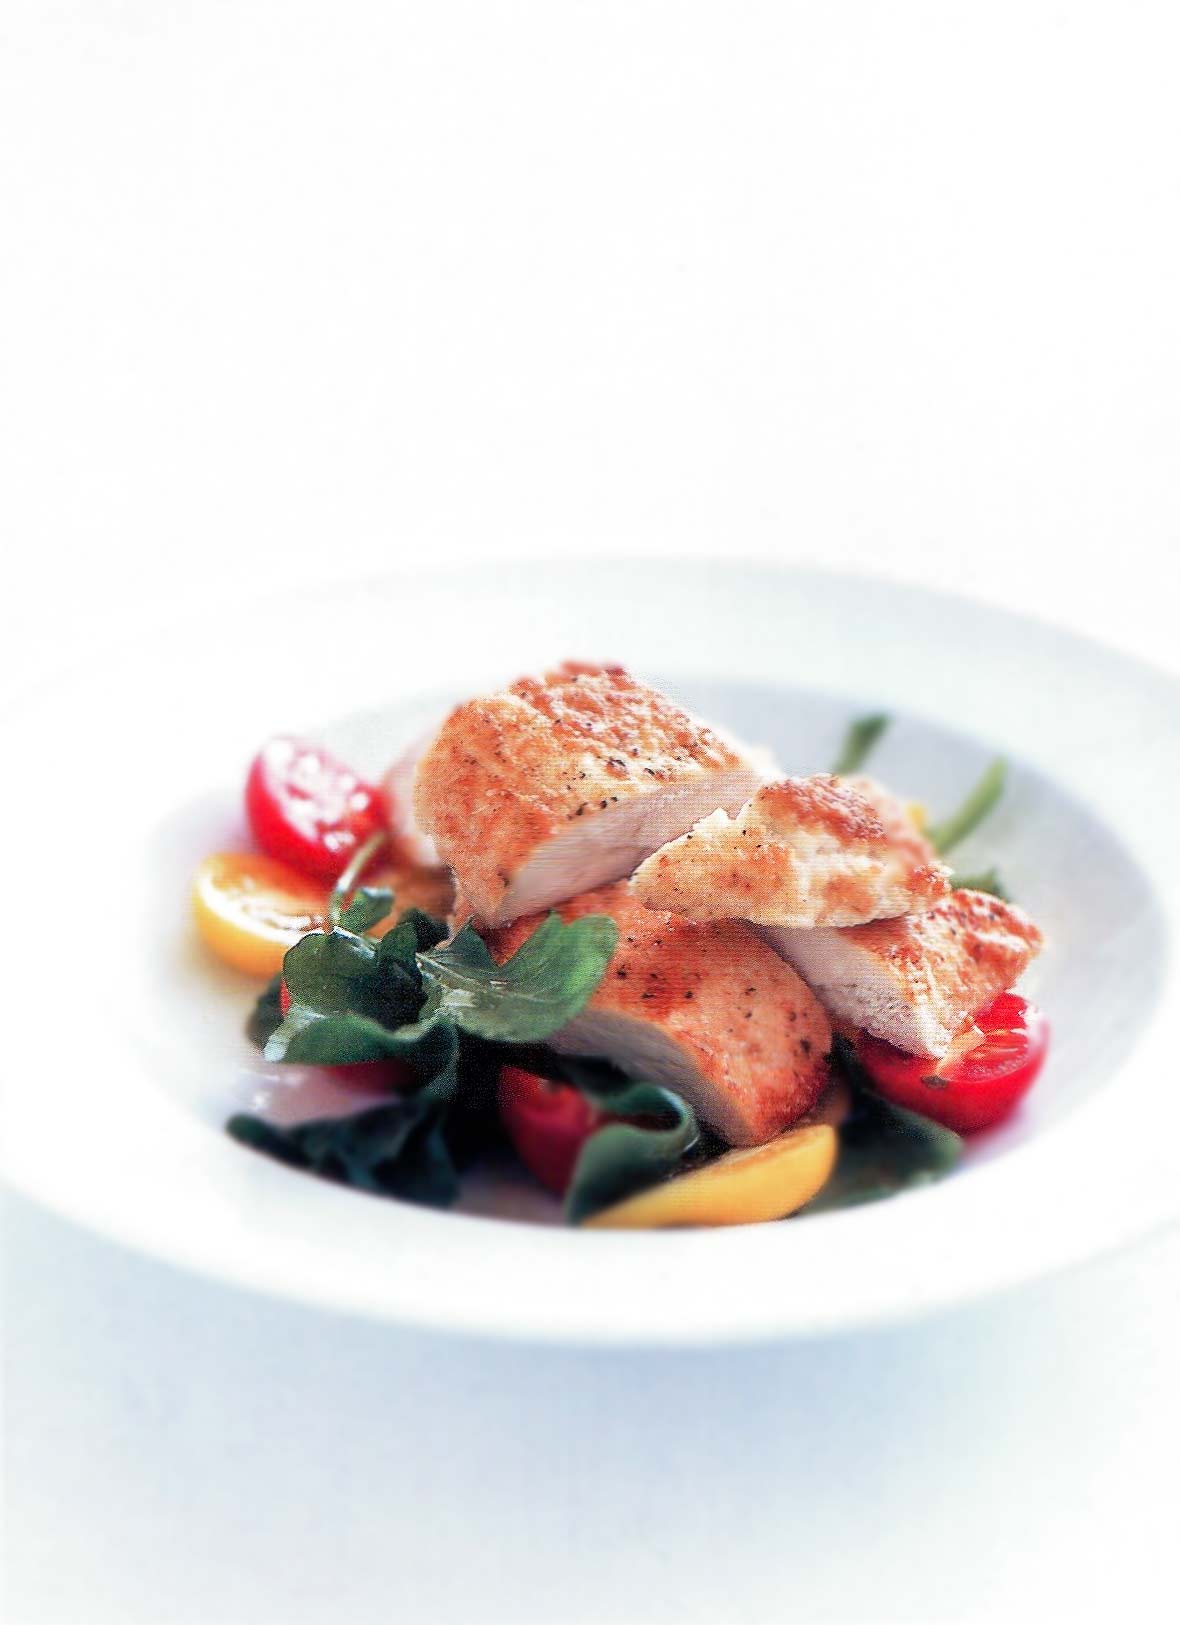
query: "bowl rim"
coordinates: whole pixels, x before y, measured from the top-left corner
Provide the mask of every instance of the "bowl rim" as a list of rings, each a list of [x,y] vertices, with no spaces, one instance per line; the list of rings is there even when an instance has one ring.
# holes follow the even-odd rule
[[[727,561],[601,559],[393,573],[320,591],[285,594],[265,609],[293,630],[337,616],[373,621],[385,607],[415,600],[422,621],[444,604],[474,639],[469,662],[488,664],[495,640],[476,628],[494,612],[518,635],[535,618],[568,616],[575,601],[587,621],[602,624],[623,594],[662,605],[653,669],[697,669],[674,655],[703,621],[722,628],[702,675],[742,682],[772,680],[773,642],[762,625],[743,640],[741,614],[787,606],[817,623],[797,635],[836,642],[833,630],[848,621],[856,633],[841,662],[816,640],[818,683],[782,676],[785,685],[863,696],[873,672],[886,671],[883,700],[930,721],[999,738],[1112,824],[1152,883],[1168,939],[1161,997],[1106,1086],[1041,1140],[1033,1140],[954,1180],[866,1209],[812,1216],[805,1225],[680,1233],[573,1232],[431,1213],[302,1178],[243,1150],[187,1112],[155,1083],[156,1057],[123,1043],[96,1063],[119,1084],[91,1094],[73,1144],[46,1158],[45,1137],[60,1130],[51,1096],[18,1085],[46,1067],[37,1034],[54,1013],[50,992],[29,979],[16,941],[7,950],[28,1020],[16,1036],[4,1074],[6,1131],[0,1173],[22,1195],[111,1240],[235,1286],[316,1305],[329,1311],[458,1333],[579,1345],[682,1346],[773,1341],[896,1322],[1033,1280],[1144,1239],[1180,1215],[1173,1146],[1180,1121],[1169,1079],[1171,1031],[1180,1006],[1174,947],[1180,925],[1180,888],[1167,855],[1166,805],[1179,789],[1180,706],[1180,682],[1144,662],[1036,618],[903,583],[819,570]],[[209,637],[201,618],[184,620],[73,667],[8,702],[3,712],[18,747],[35,754],[84,712],[130,690],[145,664],[163,661],[161,687],[188,693],[205,668],[184,669],[184,655]],[[989,677],[1011,693],[1049,673],[1071,686],[1066,726],[1046,738],[1028,718],[991,728],[979,692],[952,703],[956,683],[986,694]],[[1157,1127],[1136,1160],[1111,1159],[1111,1140],[1125,1119],[1116,1084],[1129,1080]],[[927,643],[899,655],[895,645],[932,622],[945,681],[934,694],[914,683]],[[261,612],[248,603],[227,614],[218,636],[231,645]],[[1101,750],[1079,751],[1086,706],[1103,719]],[[96,1144],[108,1155],[102,1179],[86,1171]],[[415,656],[430,643],[421,626],[408,643]],[[1052,696],[1037,695],[1038,714],[1052,715]],[[789,1269],[790,1290],[765,1288]],[[642,628],[633,612],[624,633],[633,640]],[[35,898],[33,864],[20,895]],[[924,703],[897,701],[909,685]]]

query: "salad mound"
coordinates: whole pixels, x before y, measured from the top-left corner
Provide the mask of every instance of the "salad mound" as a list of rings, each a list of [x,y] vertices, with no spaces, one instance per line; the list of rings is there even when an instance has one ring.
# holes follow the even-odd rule
[[[1048,1043],[1046,1020],[1011,988],[1042,943],[1038,928],[1007,897],[996,873],[958,876],[944,860],[1003,794],[1005,764],[994,762],[960,808],[938,824],[860,772],[890,720],[879,714],[854,721],[830,773],[786,779],[762,758],[616,667],[575,663],[457,707],[416,762],[412,805],[391,787],[408,781],[404,762],[375,786],[321,748],[287,736],[268,741],[248,772],[245,806],[259,852],[210,855],[193,880],[194,917],[203,940],[224,961],[265,981],[246,1028],[268,1062],[326,1069],[357,1098],[354,1110],[284,1122],[240,1112],[226,1126],[235,1140],[293,1166],[370,1192],[443,1208],[456,1203],[469,1170],[506,1161],[559,1198],[569,1224],[599,1229],[744,1224],[865,1202],[945,1175],[961,1157],[963,1138],[1010,1113],[1041,1071]]]

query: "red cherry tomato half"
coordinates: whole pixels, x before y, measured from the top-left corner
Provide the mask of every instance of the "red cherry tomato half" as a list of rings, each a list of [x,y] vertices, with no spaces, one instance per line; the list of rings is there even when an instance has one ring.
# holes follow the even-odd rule
[[[320,879],[337,880],[358,847],[387,824],[381,793],[324,749],[281,735],[266,743],[250,767],[245,793],[246,812],[256,840],[266,853]]]
[[[541,1183],[560,1196],[568,1187],[577,1157],[586,1139],[609,1118],[593,1107],[576,1089],[514,1066],[503,1066],[499,1073],[498,1102],[503,1124],[522,1162]]]
[[[385,1090],[397,1092],[411,1084],[415,1076],[412,1067],[404,1061],[392,1057],[336,1066],[326,1066],[321,1069],[339,1082],[348,1085],[354,1085],[365,1090]],[[292,1001],[285,982],[279,982],[279,1004],[284,1017],[291,1008]]]
[[[859,1058],[882,1095],[896,1105],[916,1111],[962,1134],[989,1127],[1007,1115],[1031,1086],[1043,1066],[1049,1040],[1049,1024],[1040,1010],[1018,995],[1005,992],[974,1019],[986,1036],[968,1052],[940,1065],[928,1057],[910,1055],[866,1034],[858,1045]]]

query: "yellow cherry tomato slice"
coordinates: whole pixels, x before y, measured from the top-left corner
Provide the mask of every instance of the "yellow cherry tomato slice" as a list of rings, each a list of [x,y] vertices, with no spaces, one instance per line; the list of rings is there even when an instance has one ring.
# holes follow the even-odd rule
[[[718,1226],[758,1223],[782,1218],[797,1210],[820,1191],[836,1163],[838,1132],[828,1123],[816,1123],[792,1129],[759,1147],[733,1149],[712,1162],[624,1200],[584,1221],[585,1227],[638,1229],[689,1226]]]
[[[192,903],[198,932],[211,951],[227,964],[254,976],[269,977],[280,971],[285,951],[304,935],[323,926],[328,909],[328,887],[276,859],[252,854],[222,853],[205,858],[193,878]]]

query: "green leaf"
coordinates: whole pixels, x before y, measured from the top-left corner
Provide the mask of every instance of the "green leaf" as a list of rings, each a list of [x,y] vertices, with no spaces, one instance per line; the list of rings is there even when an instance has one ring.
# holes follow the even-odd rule
[[[386,963],[394,963],[417,978],[420,984],[420,974],[417,964],[418,940],[411,922],[404,919],[379,939],[377,951],[380,959]]]
[[[416,1091],[363,1112],[281,1127],[249,1114],[237,1114],[225,1125],[232,1138],[288,1164],[362,1189],[431,1205],[448,1206],[458,1193],[458,1179],[449,1141],[452,1113],[460,1090],[458,1034],[450,1024],[438,1021],[408,1038],[387,1032],[374,1023],[367,1024],[423,1075],[424,1081]],[[363,1017],[327,1016],[292,1010],[286,1021],[303,1034],[323,1035],[336,1027],[336,1041],[327,1044],[328,1059],[341,1055],[340,1024],[365,1022]],[[316,1054],[291,1058],[323,1060]]]
[[[364,1017],[394,1028],[416,1016],[422,998],[418,975],[400,962],[395,954],[371,939],[338,928],[325,933],[310,933],[288,950],[283,963],[283,977],[293,1004],[320,1015],[347,1014]]]
[[[448,943],[419,954],[419,963],[428,994],[423,1016],[443,1014],[470,1033],[502,1042],[533,1043],[549,1037],[584,1008],[604,973],[617,941],[617,925],[608,915],[588,916],[566,923],[553,911],[510,959],[499,965],[469,923]]]
[[[349,1011],[377,1016],[382,1007],[382,981],[378,971],[376,945],[367,938],[335,928],[328,933],[312,932],[303,937],[284,955],[283,976],[292,1002],[322,1014]]]
[[[406,1060],[420,1072],[434,1076],[447,1066],[453,1071],[457,1061],[458,1042],[454,1027],[444,1020],[428,1020],[391,1029],[373,1018],[348,1012],[323,1014],[295,1004],[267,1044],[264,1053],[267,1060],[310,1065],[346,1065],[384,1059]]]
[[[854,720],[848,729],[841,750],[831,771],[834,775],[848,775],[857,772],[890,724],[891,718],[887,713],[873,713]]]
[[[338,923],[343,928],[354,933],[363,934],[389,915],[393,909],[394,893],[388,888],[361,887],[356,891],[348,905],[341,911]]]
[[[281,1023],[283,1018],[280,1000],[281,974],[275,974],[259,996],[247,1020],[246,1033],[250,1041],[259,1049],[263,1049],[271,1036]]]
[[[502,1046],[463,1033],[458,1035],[458,1086],[447,1114],[446,1141],[453,1160],[460,1170],[484,1158],[493,1150],[507,1151],[508,1143],[498,1108],[498,1081],[507,1053]]]
[[[401,915],[397,929],[409,926],[414,935],[418,951],[427,951],[446,939],[450,929],[444,921],[416,907],[411,907]]]
[[[238,1141],[294,1167],[301,1168],[360,1189],[433,1206],[448,1207],[458,1195],[458,1178],[446,1144],[439,1107],[416,1096],[338,1118],[323,1118],[284,1128],[247,1114],[238,1114],[227,1122],[227,1132]]]
[[[422,984],[417,959],[418,953],[434,947],[447,936],[447,928],[444,923],[417,909],[412,909],[406,911],[395,926],[379,940],[378,949],[379,960],[383,964],[393,961],[412,974],[417,985]]]
[[[854,1085],[853,1110],[840,1129],[840,1150],[835,1170],[820,1194],[807,1205],[805,1213],[833,1210],[872,1201],[942,1178],[961,1158],[963,1143],[959,1135],[919,1114],[893,1105],[867,1086],[865,1074],[849,1041],[838,1036],[833,1045],[833,1062]]]
[[[600,1064],[577,1062],[565,1057],[559,1067],[566,1079],[600,1110],[631,1121],[606,1124],[589,1137],[581,1148],[565,1198],[565,1217],[575,1225],[592,1214],[667,1177],[697,1143],[700,1133],[694,1111],[683,1098],[665,1087],[648,1082],[631,1080]]]
[[[945,854],[974,831],[998,802],[1004,791],[1007,774],[1007,762],[1002,758],[996,758],[990,764],[962,804],[950,817],[940,823],[928,826],[925,832],[931,843],[940,854]]]
[[[989,894],[1007,902],[1012,900],[1010,894],[1005,887],[996,868],[992,867],[986,870],[973,875],[954,875],[951,880],[952,889],[968,889]]]
[[[334,927],[342,923],[348,902],[366,868],[389,844],[390,836],[388,831],[378,830],[355,850],[336,882],[329,897],[328,908],[328,922]]]

